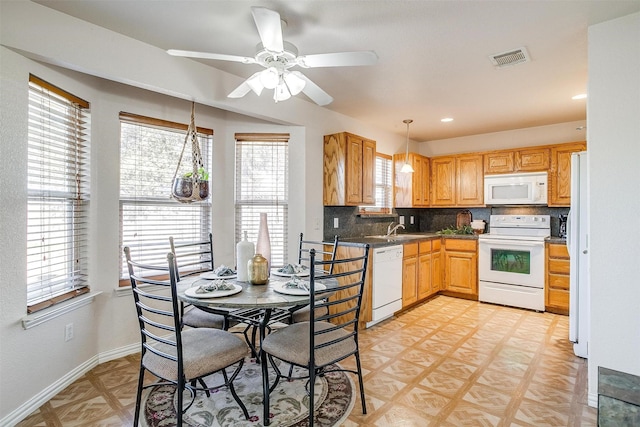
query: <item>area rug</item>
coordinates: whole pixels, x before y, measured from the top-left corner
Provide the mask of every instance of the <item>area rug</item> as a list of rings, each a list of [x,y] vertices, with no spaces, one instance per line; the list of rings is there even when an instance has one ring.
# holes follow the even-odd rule
[[[209,398],[202,392],[198,393],[193,404],[183,415],[183,425],[195,427],[221,427],[225,426],[244,427],[257,427],[263,425],[262,388],[261,365],[248,357],[234,384],[237,393],[246,406],[250,416],[249,420],[245,419],[241,410],[226,387],[213,392]],[[332,372],[316,380],[314,407],[314,424],[318,426],[338,426],[347,418],[355,403],[354,383],[347,372]],[[270,425],[276,427],[302,427],[308,425],[308,406],[309,398],[305,390],[306,379],[288,381],[282,379],[270,395]],[[176,408],[175,386],[156,386],[151,389],[143,403],[142,425],[149,427],[168,427],[176,425]],[[222,383],[222,377],[219,373],[204,378],[209,387]],[[293,376],[302,376],[306,371],[295,367]],[[289,365],[282,363],[280,368],[284,373],[288,372]],[[275,374],[269,366],[269,379],[272,384]],[[185,405],[190,401],[190,395],[187,391],[184,396]]]

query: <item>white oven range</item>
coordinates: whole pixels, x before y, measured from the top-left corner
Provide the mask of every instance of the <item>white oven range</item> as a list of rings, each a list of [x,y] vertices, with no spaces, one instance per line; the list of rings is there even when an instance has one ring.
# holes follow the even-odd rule
[[[544,287],[545,279],[545,239],[550,236],[550,215],[490,215],[489,233],[479,235],[479,301],[492,303],[541,311],[545,309]]]

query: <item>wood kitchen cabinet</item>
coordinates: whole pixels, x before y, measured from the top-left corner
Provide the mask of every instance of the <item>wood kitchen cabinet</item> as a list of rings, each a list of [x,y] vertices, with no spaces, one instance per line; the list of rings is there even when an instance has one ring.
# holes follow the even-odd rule
[[[550,149],[547,147],[535,147],[531,148],[514,150],[506,150],[484,153],[484,174],[495,174],[521,172],[548,171],[550,163]]]
[[[549,185],[548,206],[557,207],[570,206],[571,188],[571,154],[575,152],[586,151],[586,142],[571,143],[558,145],[551,148],[551,159],[549,171]]]
[[[418,243],[409,243],[403,245],[403,271],[402,294],[402,304],[403,308],[416,302],[417,300],[417,277],[418,261],[417,257],[418,251]]]
[[[565,315],[569,313],[569,298],[570,262],[567,248],[565,244],[548,243],[545,248],[546,256],[545,295],[545,310],[551,312]]]
[[[409,153],[408,157],[408,161],[414,169],[414,173],[403,173],[400,171],[405,162],[405,154],[397,154],[393,155],[394,169],[394,207],[428,207],[430,200],[430,167],[429,158],[415,153]]]
[[[439,239],[408,243],[403,246],[403,291],[402,306],[405,308],[415,303],[423,300],[431,296],[440,290],[441,275],[440,250],[441,245]]]
[[[353,206],[371,204],[375,203],[375,168],[376,142],[366,138],[346,132],[324,136],[323,187],[323,202],[325,206]]]
[[[478,290],[478,282],[477,275],[478,267],[477,244],[477,240],[457,239],[450,239],[444,238],[444,290],[460,294],[465,294],[477,298]]]
[[[483,186],[483,154],[471,154],[473,155],[450,156],[431,158],[431,206],[437,207],[454,206],[480,206],[484,205]]]
[[[366,323],[372,321],[372,311],[373,303],[372,299],[373,285],[373,250],[370,250],[368,260],[360,312],[359,325],[362,329],[366,328]],[[337,245],[336,254],[336,259],[346,258],[350,258],[362,255],[364,249],[357,247]],[[346,293],[357,292],[355,287],[350,290],[343,290],[334,294],[331,298],[337,300],[347,295]],[[335,267],[335,273],[349,269],[354,267],[344,264]],[[334,313],[338,310],[334,307],[329,308],[330,313]]]

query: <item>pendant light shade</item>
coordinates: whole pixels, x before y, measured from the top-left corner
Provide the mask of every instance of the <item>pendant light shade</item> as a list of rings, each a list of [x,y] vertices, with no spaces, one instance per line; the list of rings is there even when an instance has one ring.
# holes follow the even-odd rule
[[[411,119],[407,119],[402,122],[405,123],[407,127],[406,136],[406,143],[405,162],[400,171],[400,172],[405,173],[414,173],[414,169],[413,168],[408,161],[408,155],[409,133],[409,125],[414,121]]]

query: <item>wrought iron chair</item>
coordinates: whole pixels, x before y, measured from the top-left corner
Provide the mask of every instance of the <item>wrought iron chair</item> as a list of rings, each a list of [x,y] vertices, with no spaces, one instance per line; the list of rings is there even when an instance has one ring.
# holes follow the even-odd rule
[[[310,321],[290,324],[270,334],[263,341],[261,350],[262,354],[261,361],[264,380],[264,424],[269,425],[269,394],[277,385],[281,378],[291,379],[290,375],[283,374],[274,359],[278,359],[289,364],[306,368],[308,373],[307,389],[309,393],[309,413],[308,424],[312,427],[314,420],[314,406],[313,402],[315,378],[332,371],[346,371],[356,374],[358,378],[363,415],[367,413],[358,342],[358,325],[369,252],[369,244],[339,242],[339,246],[344,249],[333,259],[323,259],[316,256],[315,248],[309,251],[311,271],[310,282],[311,306],[327,307],[328,314],[316,317],[316,310],[310,310]],[[356,362],[356,370],[343,369],[337,363],[353,355]],[[267,362],[271,364],[277,374],[273,385],[269,386]],[[323,291],[316,285],[324,283],[330,285]],[[319,270],[326,271],[326,274],[315,274]]]
[[[335,259],[339,236],[335,235],[332,243],[307,240],[304,239],[303,233],[300,233],[298,264],[311,268],[310,257],[310,251],[314,248],[316,257],[320,256],[324,259]],[[290,314],[289,323],[293,323],[309,321],[310,304],[305,306],[297,306],[289,308]],[[333,265],[328,265],[327,269],[317,270],[315,275],[321,275],[332,272]],[[316,318],[327,313],[327,307],[316,307]]]
[[[124,247],[141,335],[141,357],[134,420],[134,425],[138,425],[143,389],[160,384],[175,384],[177,392],[177,425],[182,426],[182,415],[193,403],[196,391],[205,391],[209,396],[209,391],[227,386],[247,419],[249,418],[248,411],[234,389],[233,382],[242,367],[249,348],[242,339],[229,332],[217,329],[207,328],[182,329],[177,294],[177,282],[178,276],[175,260],[172,252],[167,255],[168,267],[146,265],[132,261],[129,247]],[[220,371],[224,379],[224,384],[209,388],[204,382],[203,377]],[[144,377],[146,370],[161,380],[151,385],[144,385]],[[153,292],[141,285],[154,285],[166,288],[166,292]],[[183,393],[187,389],[191,394],[191,402],[184,408]],[[237,365],[230,376],[225,369]],[[162,280],[157,278],[166,276],[168,270],[170,280]]]
[[[169,237],[170,248],[174,256],[179,282],[181,277],[185,277],[209,271],[213,271],[215,267],[214,263],[213,250],[212,235],[210,232],[207,240],[190,242],[176,242],[173,236]],[[198,307],[187,304],[181,302],[182,324],[189,327],[198,328],[206,327],[227,330],[232,324],[238,322],[230,322],[228,311],[222,309],[218,310],[206,311]]]

